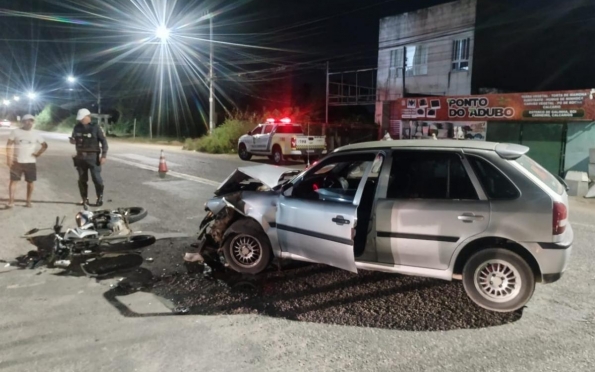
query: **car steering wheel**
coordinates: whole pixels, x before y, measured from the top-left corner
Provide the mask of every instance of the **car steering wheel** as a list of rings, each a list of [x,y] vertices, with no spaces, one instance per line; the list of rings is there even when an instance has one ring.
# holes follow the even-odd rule
[[[328,175],[324,178],[323,183],[323,187],[326,188],[340,188],[344,190],[348,189],[348,184],[346,180],[342,177],[338,177],[334,175]]]

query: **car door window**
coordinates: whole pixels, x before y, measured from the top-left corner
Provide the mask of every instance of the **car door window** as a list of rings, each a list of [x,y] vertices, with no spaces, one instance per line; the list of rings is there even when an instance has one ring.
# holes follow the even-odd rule
[[[263,126],[262,128],[262,126],[258,126],[252,130],[251,135],[258,135],[262,133]]]
[[[413,151],[394,151],[393,160],[387,193],[387,197],[391,199],[444,199],[467,200],[478,200],[478,195],[465,169],[461,159],[457,154],[445,152]]]
[[[488,198],[492,200],[509,200],[518,198],[520,196],[520,192],[512,182],[499,170],[493,165],[484,159],[474,156],[466,156],[480,182]]]
[[[266,125],[265,127],[264,125],[264,130],[263,134],[267,134],[271,133],[273,129],[273,125]]]
[[[337,202],[352,203],[367,168],[374,160],[374,154],[363,154],[359,156],[352,156],[336,157],[328,160],[315,166],[296,183],[293,190],[292,197],[314,200],[321,200],[333,202]]]

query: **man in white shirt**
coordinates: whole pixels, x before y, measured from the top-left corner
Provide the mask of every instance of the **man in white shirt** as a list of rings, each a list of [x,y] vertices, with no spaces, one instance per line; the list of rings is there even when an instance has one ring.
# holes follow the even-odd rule
[[[34,125],[35,118],[32,115],[28,114],[21,119],[22,124],[21,128],[12,130],[7,143],[7,163],[10,168],[9,203],[7,207],[12,208],[14,204],[14,198],[16,189],[16,185],[21,179],[24,174],[27,185],[27,196],[26,207],[32,207],[31,198],[37,176],[36,171],[36,159],[48,148],[47,144],[40,135],[32,130]]]

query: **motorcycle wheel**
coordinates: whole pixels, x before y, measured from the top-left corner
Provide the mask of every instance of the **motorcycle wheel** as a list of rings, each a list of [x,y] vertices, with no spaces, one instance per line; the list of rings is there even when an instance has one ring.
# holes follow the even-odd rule
[[[143,219],[148,215],[148,211],[144,208],[140,207],[129,207],[125,208],[121,208],[128,211],[128,223],[134,223],[139,221]],[[112,212],[108,210],[98,210],[93,212],[95,215],[100,216],[103,214],[108,215]],[[118,210],[113,210],[116,211]]]
[[[156,238],[151,235],[135,235],[124,241],[116,243],[109,243],[103,242],[98,248],[98,252],[122,252],[134,250],[146,247],[151,245],[156,242]]]
[[[144,208],[140,207],[130,207],[125,209],[129,210],[128,211],[128,222],[131,223],[137,222],[143,219],[148,215],[148,211]]]

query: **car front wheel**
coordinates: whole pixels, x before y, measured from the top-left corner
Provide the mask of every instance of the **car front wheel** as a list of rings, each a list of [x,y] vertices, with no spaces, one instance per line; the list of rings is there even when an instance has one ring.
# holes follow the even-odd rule
[[[477,252],[468,260],[463,269],[463,284],[466,292],[473,302],[486,309],[498,312],[510,312],[520,309],[529,301],[533,294],[535,286],[535,277],[531,268],[524,259],[514,252],[501,248],[491,248]]]
[[[265,270],[270,262],[271,258],[271,247],[267,236],[257,224],[248,220],[238,220],[228,229],[229,233],[226,238],[223,247],[223,251],[226,261],[230,268],[237,272],[249,274],[257,274]]]

